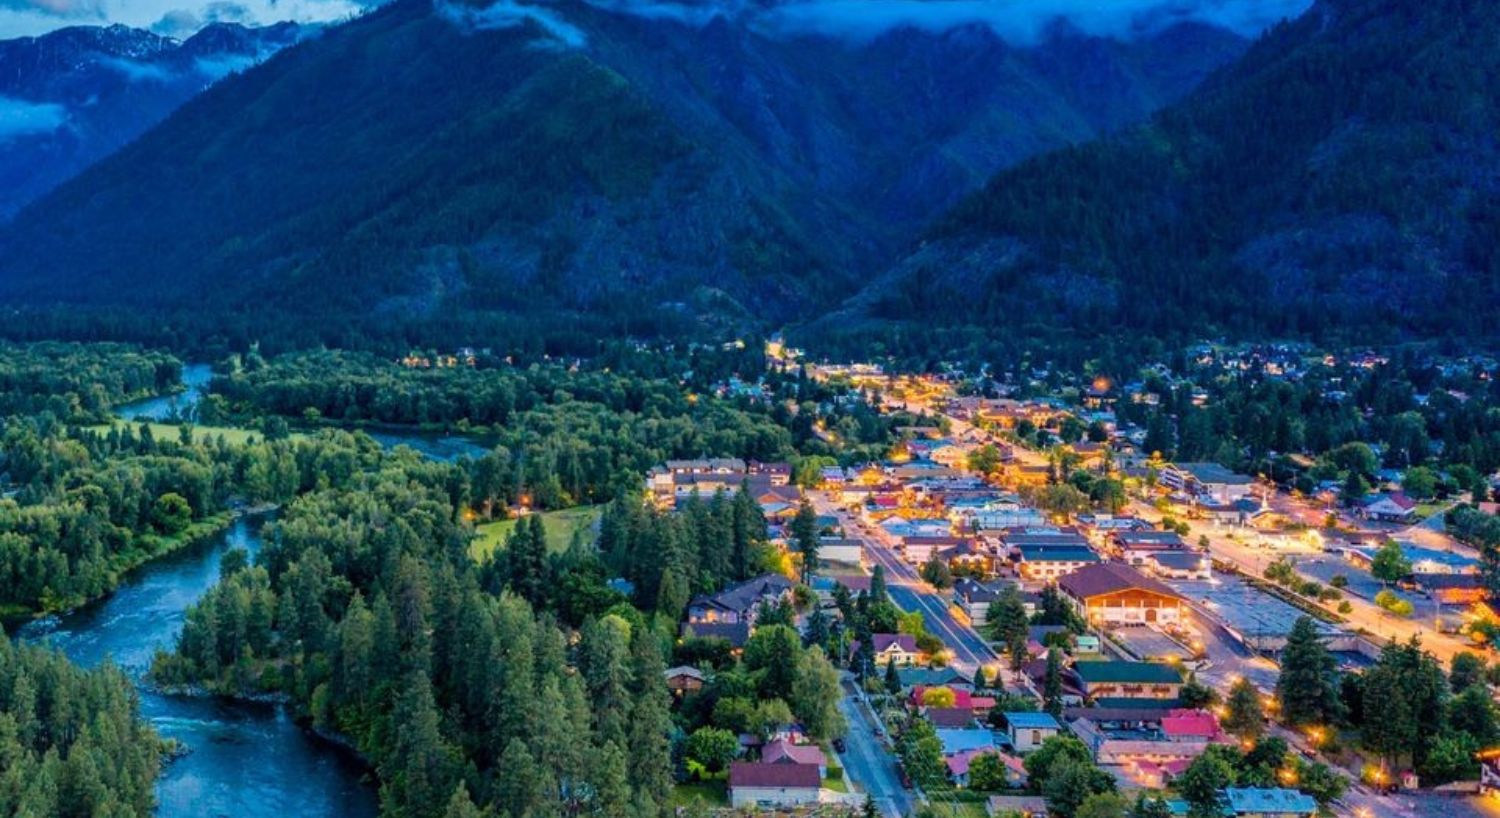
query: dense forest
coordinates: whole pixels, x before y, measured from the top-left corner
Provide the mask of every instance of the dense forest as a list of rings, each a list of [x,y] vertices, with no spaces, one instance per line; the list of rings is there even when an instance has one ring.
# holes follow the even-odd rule
[[[865,316],[876,338],[893,332],[884,322],[935,322],[1001,332],[1033,325],[1067,327],[1087,334],[1203,332],[1205,326],[1249,334],[1283,333],[1380,340],[1411,332],[1427,337],[1492,334],[1484,318],[1497,303],[1497,199],[1484,171],[1498,160],[1490,136],[1500,120],[1500,60],[1491,46],[1500,27],[1496,6],[1476,1],[1324,0],[1301,18],[1270,31],[1243,57],[1146,125],[1107,139],[1056,152],[1003,173],[941,220],[919,249],[855,300],[856,309],[826,321],[833,329]]]
[[[70,664],[57,652],[14,644],[0,634],[0,816],[7,818],[38,818],[42,816],[116,816],[120,818],[146,818],[153,813],[154,785],[164,748],[154,732],[139,717],[136,692],[123,673],[108,665],[85,673]]]
[[[58,343],[41,343],[25,345],[0,344],[0,416],[46,414],[61,421],[78,423],[102,421],[111,407],[130,400],[168,392],[179,383],[182,365],[176,358],[163,353],[142,351],[128,346],[112,344],[85,345]]]

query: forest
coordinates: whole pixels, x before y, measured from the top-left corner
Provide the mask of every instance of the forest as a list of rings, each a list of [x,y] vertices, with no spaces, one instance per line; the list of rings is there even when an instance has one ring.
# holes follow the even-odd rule
[[[0,816],[20,818],[35,816],[117,816],[121,818],[147,818],[154,804],[153,787],[165,748],[152,729],[140,719],[136,691],[124,674],[110,665],[84,672],[52,650],[13,644],[0,635]]]

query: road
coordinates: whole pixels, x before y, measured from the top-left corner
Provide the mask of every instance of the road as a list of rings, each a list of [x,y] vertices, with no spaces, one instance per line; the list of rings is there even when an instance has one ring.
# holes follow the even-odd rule
[[[884,568],[889,593],[896,606],[906,611],[920,611],[930,632],[943,640],[954,653],[953,666],[970,674],[981,665],[992,671],[1000,658],[983,637],[968,624],[959,620],[948,600],[921,579],[916,569],[908,564],[878,535],[866,533],[847,511],[825,494],[818,491],[813,497],[814,506],[819,513],[837,515],[846,533],[853,533],[862,543],[869,558]]]
[[[892,754],[875,734],[878,721],[852,683],[846,680],[844,686],[846,694],[840,705],[848,724],[848,730],[845,736],[845,751],[839,754],[847,778],[873,799],[880,812],[888,818],[900,818],[912,812],[914,798],[911,791],[902,787]]]

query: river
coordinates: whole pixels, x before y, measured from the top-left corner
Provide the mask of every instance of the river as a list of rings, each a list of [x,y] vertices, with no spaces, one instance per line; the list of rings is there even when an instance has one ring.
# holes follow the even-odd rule
[[[377,813],[376,796],[362,780],[366,770],[341,750],[313,736],[294,723],[281,707],[162,695],[142,687],[141,713],[163,736],[184,742],[192,752],[166,766],[157,787],[158,817],[167,818],[367,818]],[[19,638],[53,644],[79,665],[94,666],[109,657],[139,682],[157,649],[171,649],[184,621],[185,610],[217,581],[221,556],[235,546],[257,553],[263,519],[242,518],[221,534],[200,545],[157,560],[138,569],[109,597],[62,617],[30,623],[20,631]]]

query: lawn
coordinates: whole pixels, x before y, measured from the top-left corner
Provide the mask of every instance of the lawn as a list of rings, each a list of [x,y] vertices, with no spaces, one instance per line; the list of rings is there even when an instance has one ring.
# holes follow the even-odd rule
[[[711,807],[728,805],[727,790],[727,781],[719,780],[690,782],[676,785],[670,800],[670,805],[675,808],[689,806],[699,801]]]
[[[602,513],[602,506],[595,505],[541,513],[549,553],[560,553],[566,550],[571,543],[575,532],[581,529],[592,529]],[[476,528],[477,535],[470,545],[470,554],[475,560],[482,559],[494,550],[502,546],[518,523],[518,518],[480,524]]]
[[[238,427],[225,427],[192,425],[193,437],[196,442],[222,437],[232,445],[243,445],[252,441],[265,439],[263,435],[255,430]],[[144,424],[149,427],[155,440],[177,440],[180,434],[180,426],[176,424],[150,422],[142,424],[134,421],[116,420],[113,425],[129,427],[133,430]],[[103,432],[108,431],[109,425],[99,425],[90,428]],[[291,433],[290,438],[294,439],[305,436],[299,433]]]

